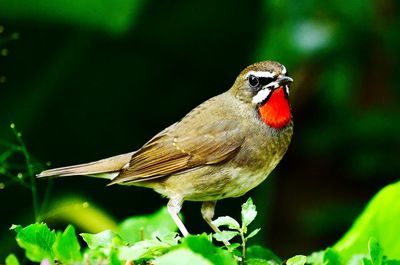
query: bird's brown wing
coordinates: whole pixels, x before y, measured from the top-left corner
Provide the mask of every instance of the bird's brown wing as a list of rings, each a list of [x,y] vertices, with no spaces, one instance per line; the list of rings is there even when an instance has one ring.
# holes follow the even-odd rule
[[[243,135],[240,130],[240,126],[238,122],[233,120],[219,120],[202,126],[189,128],[186,126],[180,126],[180,124],[175,124],[158,134],[135,153],[133,154],[128,167],[123,170],[110,184],[144,181],[166,176],[204,165],[209,165],[219,163],[229,159],[239,150],[244,140]]]

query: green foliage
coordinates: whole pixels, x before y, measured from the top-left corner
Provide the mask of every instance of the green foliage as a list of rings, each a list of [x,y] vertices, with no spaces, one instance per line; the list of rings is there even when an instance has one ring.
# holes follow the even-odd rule
[[[156,260],[158,265],[168,265],[172,264],[181,265],[193,264],[200,265],[212,265],[215,263],[212,263],[207,259],[200,255],[188,249],[184,249],[183,248],[172,251]]]
[[[250,198],[242,205],[241,218],[241,224],[236,220],[228,216],[219,217],[212,223],[218,227],[227,227],[228,229],[212,235],[190,235],[185,238],[180,238],[176,232],[176,227],[172,225],[164,207],[155,213],[148,216],[141,216],[129,218],[121,223],[117,233],[107,230],[96,234],[84,233],[80,234],[88,247],[82,251],[75,233],[73,226],[69,225],[63,232],[51,230],[43,223],[37,223],[24,227],[15,224],[10,228],[17,233],[16,240],[19,246],[25,250],[25,255],[30,261],[39,262],[46,260],[64,264],[102,263],[109,264],[123,264],[127,262],[133,262],[137,264],[145,264],[152,263],[156,264],[231,265],[239,264],[256,265],[271,265],[282,264],[282,260],[270,250],[260,246],[247,246],[247,241],[260,230],[256,229],[248,234],[248,227],[256,217],[257,213],[256,208]],[[374,198],[350,231],[333,247],[329,247],[325,250],[313,253],[309,256],[297,255],[287,260],[286,265],[302,265],[306,264],[321,265],[400,265],[400,259],[395,255],[391,255],[381,246],[381,242],[371,235],[371,230],[365,230],[363,219],[368,218],[375,218],[376,209],[388,204],[395,206],[392,200],[396,198],[390,195],[397,194],[400,182],[384,189]],[[213,238],[226,244],[228,240],[233,240],[236,236],[240,236],[240,243],[234,243],[224,248],[217,247],[212,243]],[[19,265],[18,259],[11,253],[6,260],[7,265]],[[349,234],[358,236],[364,233],[368,233],[362,237],[369,237],[368,242],[360,241],[356,236],[349,239]],[[397,222],[397,218],[384,222],[388,227],[393,228],[390,222]],[[399,230],[390,231],[397,235]],[[396,249],[390,248],[393,254]],[[241,245],[242,251],[237,250]]]
[[[371,237],[365,247],[368,248],[368,252],[364,254],[365,253],[353,253],[347,260],[346,252],[340,252],[332,248],[328,248],[323,251],[313,253],[307,257],[307,264],[324,265],[339,265],[343,264],[356,265],[381,265],[400,264],[400,259],[389,259],[386,254],[384,256],[384,251],[377,240],[375,238]]]
[[[109,230],[108,230],[95,234],[82,233],[81,235],[82,237],[85,241],[90,249],[102,249],[106,254],[110,253],[111,249],[113,246],[113,242],[115,242],[116,234]]]
[[[0,142],[0,146],[4,146],[5,150],[0,155],[0,177],[4,177],[8,180],[0,183],[0,189],[3,189],[14,184],[18,184],[31,192],[32,196],[32,201],[35,221],[40,221],[41,217],[40,218],[39,199],[37,193],[36,181],[35,176],[35,172],[43,168],[41,164],[35,162],[28,151],[26,146],[22,138],[22,134],[16,128],[15,124],[11,122],[10,127],[17,141],[17,144],[13,144]],[[18,164],[16,166],[15,160],[17,161],[22,160],[23,164],[22,165]],[[46,199],[45,197],[43,204],[45,204]]]
[[[264,247],[256,245],[247,248],[247,255],[246,262],[249,264],[282,264],[282,260],[274,253],[270,250]]]
[[[8,265],[18,265],[20,264],[17,258],[14,254],[10,254],[6,257],[5,262],[5,264]]]
[[[302,255],[297,255],[287,260],[286,263],[288,265],[304,265],[306,263],[307,259],[307,257]]]
[[[227,226],[230,230],[223,230],[213,235],[216,240],[225,243],[230,240],[237,236],[241,236],[241,244],[237,244],[229,246],[228,247],[231,251],[242,245],[242,251],[241,255],[244,260],[246,257],[246,243],[248,239],[256,235],[260,230],[260,228],[254,230],[248,234],[248,227],[255,218],[257,214],[256,207],[253,203],[252,199],[250,197],[242,206],[241,214],[241,218],[242,224],[240,225],[237,221],[230,217],[226,216],[220,217],[213,221],[213,223],[216,227]]]
[[[312,253],[312,254],[307,257],[307,263],[310,264],[314,264],[319,265],[317,264],[334,265],[338,265],[342,264],[340,258],[339,254],[333,249],[331,248],[327,248],[326,250]]]
[[[148,239],[152,239],[157,237],[161,237],[172,232],[173,231],[174,233],[177,229],[176,225],[170,217],[166,207],[163,207],[158,211],[153,214],[145,216],[137,216],[129,218],[122,222],[118,227],[118,234],[125,240],[130,243],[134,243],[143,240]]]
[[[255,218],[257,214],[256,208],[251,198],[249,198],[246,203],[245,202],[242,206],[241,216],[242,222],[242,227],[245,233],[247,233],[247,227]]]
[[[376,239],[375,238],[371,238],[369,241],[368,245],[369,253],[372,265],[381,265],[383,262],[383,250]]]
[[[16,240],[19,246],[26,251],[26,257],[32,261],[39,262],[45,259],[53,260],[55,257],[53,250],[53,245],[55,241],[56,237],[55,231],[49,229],[46,224],[42,223],[36,223],[23,228],[19,225],[10,227],[17,232]]]
[[[45,223],[38,223],[23,227],[15,224],[11,229],[17,233],[16,239],[19,246],[25,250],[26,256],[30,261],[39,262],[45,259],[64,264],[73,264],[85,262],[96,263],[102,261],[108,264],[121,264],[131,260],[139,264],[154,259],[161,264],[168,264],[172,259],[181,262],[175,264],[187,264],[188,260],[197,261],[193,264],[238,264],[232,251],[241,244],[232,244],[229,250],[218,248],[212,242],[212,237],[205,234],[196,236],[191,235],[182,239],[176,233],[176,226],[172,223],[164,207],[157,212],[148,216],[141,216],[129,218],[120,224],[117,233],[107,230],[96,234],[82,233],[81,236],[88,246],[82,253],[73,226],[69,225],[63,232],[50,230]],[[256,231],[246,236],[247,227],[254,219],[256,215],[256,210],[250,198],[242,207],[242,225],[229,216],[219,218],[214,222],[219,226],[225,225],[238,231],[231,231],[242,236],[242,245],[245,249],[245,243]],[[271,260],[278,260],[272,253],[260,247],[250,248],[250,256],[253,264],[266,258],[272,257]],[[230,231],[222,231],[222,233],[213,236],[217,238]],[[8,259],[10,263],[15,262],[15,257],[11,256]],[[229,240],[225,236],[221,241]]]
[[[348,261],[354,253],[367,254],[368,252],[369,241],[371,237],[375,238],[384,248],[386,255],[391,258],[400,259],[400,243],[398,235],[400,234],[400,227],[398,222],[400,214],[400,202],[399,198],[400,190],[400,182],[397,182],[386,187],[376,194],[368,204],[364,211],[354,223],[350,230],[332,247],[339,252],[343,261]],[[369,248],[377,249],[375,243]]]
[[[209,260],[213,264],[236,264],[232,254],[225,250],[215,247],[212,243],[207,235],[203,234],[204,235],[193,236],[189,236],[183,239],[180,247],[187,248],[196,253],[201,255],[205,258]]]
[[[69,224],[63,233],[59,232],[57,233],[56,238],[52,248],[56,256],[61,263],[70,264],[81,260],[82,258],[80,251],[80,246],[78,240],[76,236],[74,227]]]

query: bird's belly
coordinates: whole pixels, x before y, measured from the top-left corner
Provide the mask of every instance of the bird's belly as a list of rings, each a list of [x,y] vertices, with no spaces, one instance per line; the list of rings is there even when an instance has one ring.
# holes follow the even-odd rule
[[[149,186],[159,193],[169,198],[176,196],[180,196],[189,201],[208,201],[219,200],[231,197],[239,197],[260,184],[269,174],[275,167],[279,161],[279,159],[274,160],[255,170],[251,170],[245,167],[229,167],[209,166],[197,169],[181,174],[173,175],[166,178],[162,183],[157,182],[155,186]]]
[[[253,170],[251,171],[246,168],[237,168],[231,172],[231,185],[227,186],[224,190],[222,194],[223,195],[221,199],[231,197],[238,197],[243,195],[263,182],[268,176],[278,163],[280,159],[276,159],[276,161],[272,161],[263,167],[257,170]]]

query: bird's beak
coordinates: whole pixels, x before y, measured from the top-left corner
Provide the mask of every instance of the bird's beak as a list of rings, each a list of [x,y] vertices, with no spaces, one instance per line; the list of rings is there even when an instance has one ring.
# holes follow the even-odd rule
[[[277,81],[280,86],[286,85],[292,83],[294,81],[291,77],[283,76],[284,77],[280,77]]]

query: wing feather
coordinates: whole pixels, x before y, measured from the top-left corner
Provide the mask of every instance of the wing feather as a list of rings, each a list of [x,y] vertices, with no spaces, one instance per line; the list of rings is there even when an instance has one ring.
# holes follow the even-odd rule
[[[240,148],[244,140],[238,123],[234,120],[220,120],[205,125],[198,128],[179,127],[179,124],[175,124],[161,132],[147,143],[132,156],[128,167],[121,172],[110,184],[144,181],[167,176],[176,173],[180,172],[204,165],[210,165],[222,162],[233,157]]]

